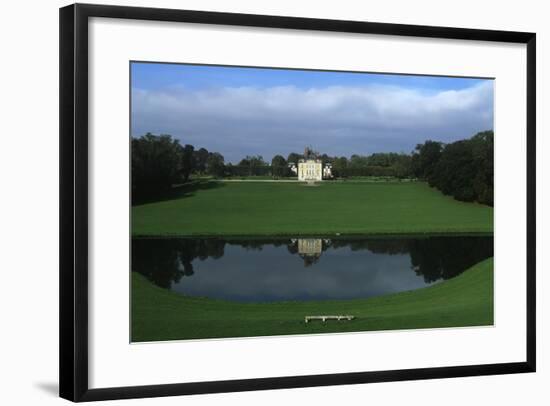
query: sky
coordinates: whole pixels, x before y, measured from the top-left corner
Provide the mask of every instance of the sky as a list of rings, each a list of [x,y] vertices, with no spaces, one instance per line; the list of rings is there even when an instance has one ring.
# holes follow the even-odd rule
[[[131,67],[131,114],[132,136],[138,137],[148,132],[155,134],[169,134],[182,142],[223,154],[226,162],[236,163],[248,155],[261,155],[268,162],[277,153],[285,157],[291,152],[302,152],[307,145],[319,152],[334,156],[367,155],[378,152],[410,153],[417,144],[429,139],[448,143],[469,137],[480,131],[493,129],[493,112],[494,106],[493,79],[483,79],[390,74],[339,72],[132,62]]]

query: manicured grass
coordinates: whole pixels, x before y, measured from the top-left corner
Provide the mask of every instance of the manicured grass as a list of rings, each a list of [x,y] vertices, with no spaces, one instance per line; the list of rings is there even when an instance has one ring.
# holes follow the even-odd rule
[[[132,342],[142,341],[257,336],[380,330],[493,325],[493,259],[489,258],[454,278],[422,289],[368,299],[336,301],[290,302],[247,304],[201,298],[191,298],[154,286],[138,273],[132,273]],[[350,314],[357,318],[352,321],[314,321],[304,324],[305,315],[319,315],[323,314]]]
[[[266,235],[363,234],[399,233],[493,232],[493,208],[479,204],[459,202],[420,182],[387,182],[381,183],[359,182],[322,182],[314,186],[307,186],[302,183],[250,182],[223,182],[199,180],[175,189],[171,195],[163,200],[132,206],[132,235]]]

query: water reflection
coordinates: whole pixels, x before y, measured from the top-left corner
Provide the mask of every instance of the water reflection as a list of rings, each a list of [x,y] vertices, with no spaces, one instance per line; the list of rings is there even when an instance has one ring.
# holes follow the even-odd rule
[[[419,288],[441,280],[452,278],[478,262],[493,255],[493,238],[486,236],[433,236],[416,238],[314,238],[294,239],[280,238],[230,239],[208,238],[158,239],[132,239],[132,270],[142,274],[155,284],[187,295],[248,302],[366,298],[374,296]]]

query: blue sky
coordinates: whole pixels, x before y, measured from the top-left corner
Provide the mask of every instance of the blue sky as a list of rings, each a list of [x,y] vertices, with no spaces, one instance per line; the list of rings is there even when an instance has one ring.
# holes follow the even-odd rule
[[[140,136],[147,132],[170,134],[184,143],[222,153],[228,162],[238,162],[243,156],[260,154],[268,161],[276,154],[287,156],[291,151],[299,152],[309,145],[320,152],[335,155],[369,154],[376,152],[410,152],[416,144],[429,139],[450,142],[493,127],[493,81],[481,79],[385,74],[338,72],[147,63],[134,62],[131,66],[132,80],[132,136]]]

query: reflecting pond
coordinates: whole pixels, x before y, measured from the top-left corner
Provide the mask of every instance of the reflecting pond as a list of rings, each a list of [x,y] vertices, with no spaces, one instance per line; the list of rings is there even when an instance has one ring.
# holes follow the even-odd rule
[[[422,237],[306,238],[157,238],[151,239],[137,238],[132,240],[132,270],[140,273],[156,285],[190,296],[246,302],[296,301],[365,298],[420,288],[458,275],[473,265],[493,255],[493,236],[423,236]]]

